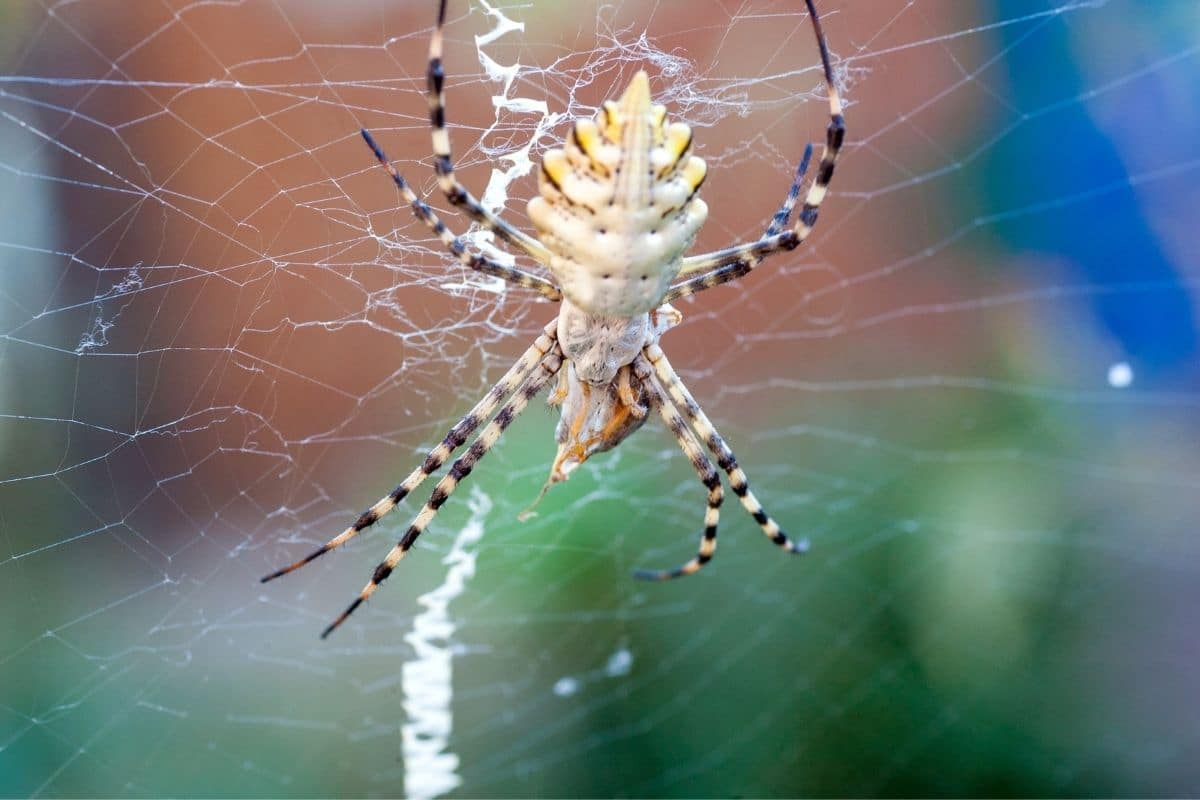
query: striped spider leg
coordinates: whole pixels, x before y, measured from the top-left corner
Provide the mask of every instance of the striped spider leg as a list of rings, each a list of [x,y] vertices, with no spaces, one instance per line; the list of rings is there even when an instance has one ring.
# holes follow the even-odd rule
[[[459,182],[454,171],[449,133],[446,127],[443,50],[443,31],[448,0],[440,0],[437,19],[430,43],[427,73],[427,94],[430,111],[431,132],[434,155],[434,166],[440,188],[451,204],[461,209],[473,220],[486,229],[495,233],[504,241],[519,248],[540,263],[548,263],[551,254],[542,243],[521,231],[483,206],[468,189]]]
[[[387,170],[396,186],[411,207],[415,215],[431,229],[444,245],[464,266],[477,271],[535,291],[547,299],[553,301],[561,300],[562,295],[559,289],[550,281],[521,269],[509,266],[480,253],[475,253],[467,249],[461,238],[451,231],[426,202],[416,195],[406,180],[391,163],[384,152],[365,128],[359,132],[380,164]]]
[[[454,170],[449,132],[446,128],[443,51],[443,32],[448,0],[440,0],[436,24],[430,42],[427,72],[427,90],[435,170],[440,188],[451,204],[463,210],[470,218],[508,243],[521,249],[541,264],[549,263],[551,255],[544,245],[485,208],[471,192],[458,180]],[[562,294],[552,283],[523,269],[508,266],[485,255],[469,251],[459,236],[450,231],[428,204],[416,195],[404,177],[394,167],[366,128],[359,131],[380,164],[390,173],[393,181],[415,213],[439,238],[447,249],[467,267],[535,291],[551,301],[558,301]]]
[[[652,580],[668,580],[697,572],[715,553],[719,508],[724,498],[717,470],[703,451],[702,439],[727,475],[735,495],[771,541],[787,551],[798,554],[808,551],[808,541],[792,541],[757,500],[733,453],[672,368],[658,344],[661,334],[681,321],[679,312],[667,304],[647,315],[648,327],[633,327],[643,333],[643,345],[630,361],[615,368],[601,364],[626,331],[614,328],[616,320],[598,315],[585,315],[586,324],[576,329],[560,327],[560,340],[569,360],[560,374],[560,383],[550,402],[561,406],[561,417],[556,430],[558,454],[538,501],[553,484],[568,479],[572,471],[594,454],[614,448],[644,424],[647,406],[657,410],[709,493],[705,515],[705,526],[697,556],[682,566],[671,570],[638,570],[634,577]]]
[[[520,248],[542,264],[549,260],[549,253],[542,244],[486,209],[458,180],[454,171],[448,130],[445,125],[444,71],[442,57],[443,28],[446,14],[447,0],[440,0],[437,20],[430,44],[427,74],[427,88],[435,169],[440,187],[451,203],[485,228],[494,232],[504,241]],[[448,250],[465,266],[480,272],[535,291],[552,302],[561,299],[561,292],[554,284],[528,271],[504,264],[486,255],[469,251],[460,237],[448,228],[428,204],[416,194],[406,180],[392,164],[370,133],[364,128],[359,132],[377,160],[387,171],[416,216],[430,228]]]
[[[671,399],[681,408],[698,435],[717,459],[718,464],[728,477],[732,489],[745,509],[757,522],[765,535],[775,544],[786,551],[798,554],[807,552],[810,545],[807,539],[793,541],[783,532],[778,524],[765,510],[750,489],[748,479],[738,464],[735,456],[672,367],[657,342],[645,347],[644,355],[654,369],[655,374],[667,391]]]
[[[555,376],[562,364],[562,354],[557,345],[540,360],[535,371],[526,377],[509,400],[484,429],[464,454],[457,459],[438,483],[426,503],[400,539],[376,567],[371,578],[351,604],[322,632],[321,637],[326,638],[375,592],[381,583],[388,578],[457,487],[473,470],[479,461],[488,453],[515,418],[526,408],[529,401]]]
[[[649,403],[654,406],[688,458],[701,482],[708,491],[703,530],[697,555],[681,566],[668,570],[638,570],[633,573],[635,577],[646,580],[668,580],[695,573],[711,560],[716,550],[719,510],[723,500],[723,491],[719,476],[711,461],[706,457],[701,446],[683,418],[672,400],[662,388],[644,356],[640,354],[635,360],[632,366],[647,395]]]
[[[702,273],[672,286],[663,298],[663,302],[670,302],[740,278],[752,271],[763,259],[775,253],[793,250],[804,242],[816,224],[820,206],[826,195],[845,136],[845,124],[840,97],[835,84],[827,45],[813,0],[805,0],[817,39],[823,69],[830,114],[825,143],[816,175],[809,189],[796,222],[792,228],[779,232],[790,215],[810,153],[807,147],[787,200],[771,222],[764,237],[754,242],[736,245],[716,251],[684,258],[679,275]]]
[[[788,223],[800,193],[813,151],[813,146],[810,141],[806,146],[800,162],[796,169],[793,181],[785,200],[768,225],[763,237],[771,237],[781,232]]]
[[[678,323],[681,315],[669,306],[630,320],[585,314],[566,302],[561,313],[493,388],[426,457],[426,461],[389,494],[362,513],[354,524],[307,556],[260,579],[266,582],[290,573],[344,543],[394,509],[398,503],[441,467],[492,412],[496,415],[440,481],[406,532],[378,566],[356,599],[321,634],[325,639],[371,596],[405,556],[448,499],[531,400],[562,369],[563,361],[568,361],[567,389],[562,392],[563,421],[559,426],[560,454],[554,470],[563,476],[593,453],[612,448],[640,426],[646,415],[639,398],[640,384],[631,380],[629,364],[646,345],[656,342],[663,331]],[[496,413],[496,407],[507,396],[510,400]],[[563,334],[568,338],[565,349],[558,341]]]
[[[265,583],[294,571],[346,542],[393,510],[407,495],[419,487],[423,481],[442,467],[456,449],[462,445],[482,423],[492,417],[498,406],[535,372],[539,365],[556,347],[557,319],[546,325],[542,333],[517,361],[475,406],[451,429],[440,443],[428,453],[423,463],[388,494],[363,512],[353,524],[340,534],[298,561],[260,579]]]

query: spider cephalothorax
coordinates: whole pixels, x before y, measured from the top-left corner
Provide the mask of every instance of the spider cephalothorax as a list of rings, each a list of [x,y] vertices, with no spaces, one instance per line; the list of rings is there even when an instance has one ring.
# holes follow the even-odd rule
[[[608,354],[613,351],[594,344],[597,337],[589,336],[592,328],[584,327],[564,334],[565,307],[559,318],[559,341],[568,363],[559,371],[559,385],[548,402],[561,407],[561,417],[556,429],[556,440],[560,446],[552,467],[548,485],[567,479],[572,471],[594,454],[612,449],[639,428],[645,421],[647,407],[641,378],[635,377],[632,363],[647,346],[656,345],[661,335],[681,321],[683,315],[667,304],[633,319],[639,323],[630,331],[638,336],[633,352],[619,363]],[[598,350],[605,360],[604,378],[598,381],[589,370],[592,354]],[[585,336],[593,345],[576,356],[572,354],[571,335]]]
[[[805,552],[808,542],[790,540],[754,496],[736,458],[669,363],[658,342],[662,334],[681,319],[669,302],[744,277],[768,255],[797,248],[813,229],[844,138],[844,121],[814,0],[806,0],[821,59],[831,115],[821,161],[793,226],[787,227],[801,191],[812,147],[805,151],[786,199],[759,240],[700,255],[685,256],[708,212],[697,194],[706,172],[704,161],[691,154],[692,136],[688,125],[667,121],[664,106],[652,104],[647,74],[638,71],[619,100],[605,103],[598,118],[577,120],[563,148],[548,151],[543,160],[538,195],[528,205],[539,239],[527,235],[484,207],[455,177],[444,113],[442,36],[447,0],[441,0],[430,48],[428,79],[435,169],[442,192],[471,219],[548,270],[555,281],[471,251],[415,193],[364,128],[361,134],[414,212],[464,266],[532,290],[562,305],[558,315],[502,378],[393,491],[362,513],[350,527],[304,558],[263,578],[265,582],[289,573],[349,540],[385,515],[438,469],[487,421],[467,451],[455,460],[407,531],[378,566],[358,597],[321,635],[328,635],[362,604],[391,573],[442,506],[534,396],[559,376],[551,402],[562,407],[556,435],[559,447],[547,486],[564,479],[591,455],[613,448],[643,425],[649,409],[654,408],[675,437],[708,492],[703,531],[696,557],[671,570],[638,571],[636,576],[659,581],[697,572],[713,556],[723,490],[717,468],[724,472],[735,495],[771,541],[788,552]]]

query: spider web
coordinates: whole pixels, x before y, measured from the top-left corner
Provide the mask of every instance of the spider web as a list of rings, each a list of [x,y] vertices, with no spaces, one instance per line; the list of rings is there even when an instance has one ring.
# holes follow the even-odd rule
[[[39,2],[0,5],[0,603],[0,795],[548,795],[1195,794],[1200,781],[1196,622],[1199,601],[1196,313],[1200,22],[1194,3],[822,2],[825,27],[848,102],[849,142],[812,241],[740,282],[680,303],[685,320],[662,344],[739,456],[766,507],[814,548],[803,560],[781,556],[728,498],[717,559],[698,576],[664,585],[633,582],[633,567],[673,567],[694,553],[705,492],[657,422],[551,491],[531,520],[518,523],[552,461],[554,413],[532,406],[468,480],[380,593],[327,642],[316,635],[359,589],[423,497],[415,498],[350,546],[266,587],[257,578],[327,540],[399,480],[531,341],[553,307],[460,269],[404,206],[357,136],[367,125],[402,170],[460,230],[433,181],[422,83],[433,3],[202,0]],[[806,140],[821,140],[827,117],[810,26],[793,2],[477,3],[452,2],[447,44],[449,121],[462,180],[521,225],[538,157],[644,66],[657,98],[695,129],[711,212],[698,251],[756,237],[777,206]]]

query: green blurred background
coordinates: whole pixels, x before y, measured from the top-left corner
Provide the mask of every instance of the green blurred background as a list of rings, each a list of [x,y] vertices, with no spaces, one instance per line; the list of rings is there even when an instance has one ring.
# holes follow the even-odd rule
[[[366,124],[423,192],[433,192],[422,81],[432,8],[425,2],[84,2],[0,4],[0,708],[0,794],[7,796],[366,796],[1193,795],[1200,791],[1200,691],[1196,316],[1200,6],[1180,3],[936,2],[820,3],[849,105],[849,143],[811,244],[742,280],[680,304],[686,320],[662,344],[738,454],[765,505],[814,549],[803,560],[781,556],[731,499],[725,506],[719,556],[698,576],[663,586],[633,582],[632,568],[674,566],[694,553],[705,492],[658,423],[583,468],[520,523],[552,461],[554,414],[539,403],[514,425],[371,603],[326,642],[316,635],[359,589],[416,507],[414,500],[355,544],[267,587],[257,578],[327,540],[400,479],[507,367],[554,311],[524,295],[470,282],[403,207],[356,134]],[[454,1],[448,30],[449,110],[462,178],[480,193],[511,166],[507,214],[520,222],[535,179],[520,175],[526,145],[534,158],[644,66],[657,96],[692,126],[710,172],[702,250],[755,237],[781,200],[805,141],[822,139],[826,120],[810,27],[795,3],[648,2],[471,4]],[[507,17],[526,26],[489,40]]]

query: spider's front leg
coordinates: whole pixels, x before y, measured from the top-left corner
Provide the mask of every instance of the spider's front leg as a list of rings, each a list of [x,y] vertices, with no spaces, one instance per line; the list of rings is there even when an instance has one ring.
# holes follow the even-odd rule
[[[813,0],[806,0],[820,52],[831,118],[826,131],[826,140],[817,172],[794,226],[789,230],[778,232],[790,215],[811,152],[807,147],[797,172],[797,178],[782,207],[769,224],[765,236],[757,241],[683,259],[680,275],[702,273],[672,286],[665,295],[663,302],[670,302],[740,278],[752,271],[761,261],[772,254],[795,249],[807,239],[818,219],[820,205],[826,196],[845,137],[845,123],[840,97],[835,85],[827,45]]]
[[[462,209],[468,216],[486,229],[494,232],[504,241],[523,250],[540,263],[548,264],[551,254],[540,242],[515,227],[483,206],[477,198],[458,180],[454,170],[449,132],[446,126],[443,51],[443,32],[448,0],[441,0],[436,24],[430,42],[427,76],[427,95],[430,112],[431,134],[434,153],[434,166],[439,186],[451,204]]]

